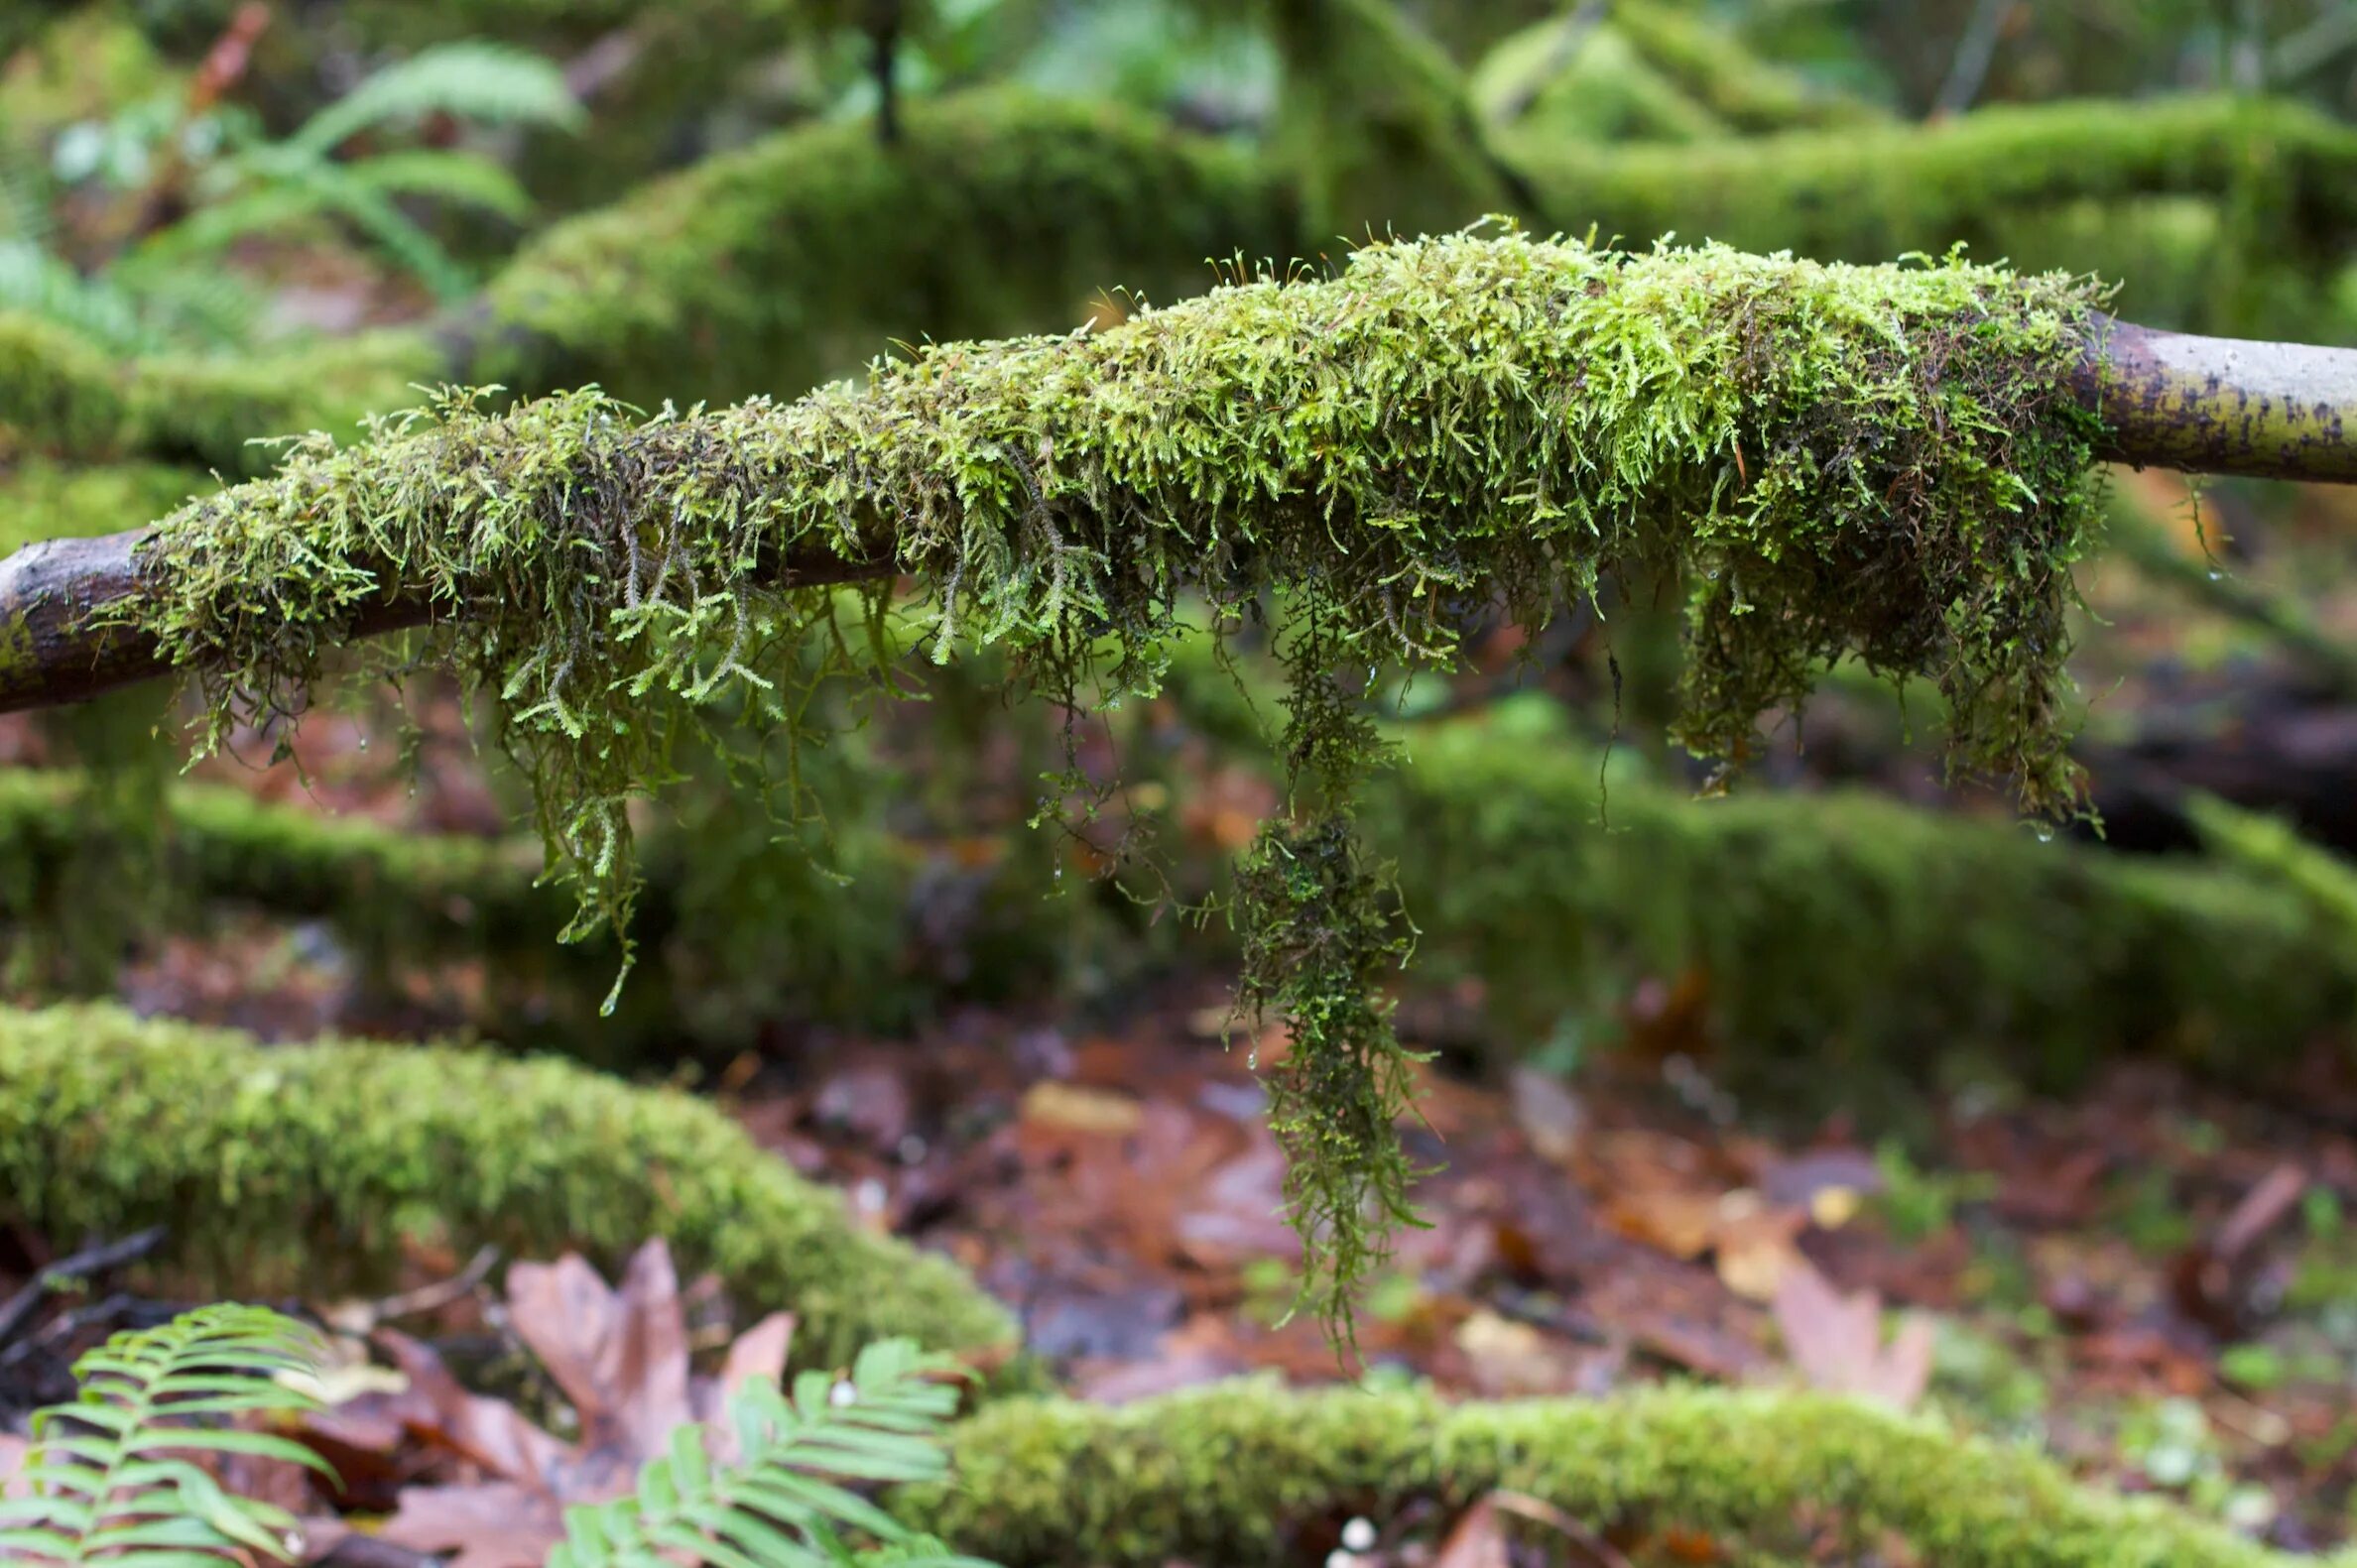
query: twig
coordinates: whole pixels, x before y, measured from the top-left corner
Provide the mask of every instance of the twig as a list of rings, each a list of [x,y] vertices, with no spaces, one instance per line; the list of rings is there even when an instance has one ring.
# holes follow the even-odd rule
[[[488,1276],[502,1255],[497,1246],[482,1246],[460,1272],[443,1280],[371,1302],[350,1303],[331,1314],[331,1325],[340,1332],[363,1336],[384,1322],[439,1309],[472,1293]]]
[[[83,1250],[40,1270],[33,1279],[0,1304],[0,1346],[12,1340],[56,1290],[54,1281],[99,1275],[144,1258],[159,1247],[168,1234],[167,1228],[159,1225],[121,1239]]]

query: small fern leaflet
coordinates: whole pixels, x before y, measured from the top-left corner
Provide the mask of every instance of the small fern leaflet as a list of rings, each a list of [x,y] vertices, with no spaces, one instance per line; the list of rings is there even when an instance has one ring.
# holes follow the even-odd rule
[[[726,1426],[733,1453],[715,1458],[702,1428],[686,1426],[674,1433],[669,1453],[646,1464],[636,1496],[566,1510],[567,1538],[549,1557],[547,1568],[653,1568],[659,1564],[688,1562],[722,1568],[836,1568],[845,1563],[889,1562],[909,1568],[983,1568],[912,1532],[846,1483],[935,1479],[947,1468],[939,1437],[957,1402],[956,1390],[936,1379],[955,1368],[950,1359],[926,1355],[908,1340],[889,1340],[864,1349],[844,1384],[812,1371],[798,1377],[791,1396],[765,1382],[749,1385],[730,1396]],[[845,1533],[879,1542],[882,1550],[853,1551]]]
[[[196,1309],[154,1329],[118,1334],[75,1364],[81,1387],[74,1401],[39,1411],[23,1475],[32,1495],[0,1504],[0,1559],[59,1568],[97,1562],[141,1568],[217,1568],[241,1552],[284,1559],[296,1520],[281,1508],[228,1495],[188,1454],[242,1454],[289,1461],[333,1475],[315,1453],[283,1438],[214,1423],[227,1416],[312,1408],[311,1398],[281,1381],[281,1374],[310,1374],[314,1364],[309,1331],[268,1309],[230,1303]]]

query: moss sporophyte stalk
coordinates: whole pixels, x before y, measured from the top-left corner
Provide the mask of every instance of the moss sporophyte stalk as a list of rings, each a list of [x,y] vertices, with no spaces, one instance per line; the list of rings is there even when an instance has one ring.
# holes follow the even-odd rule
[[[202,701],[201,750],[250,720],[297,712],[371,605],[425,604],[433,623],[376,661],[443,664],[495,702],[501,740],[532,782],[551,871],[578,896],[573,932],[627,927],[637,877],[628,804],[670,779],[682,740],[725,728],[822,741],[820,683],[877,677],[891,572],[927,621],[933,657],[991,645],[1038,688],[1074,706],[1157,689],[1190,603],[1221,628],[1273,602],[1283,619],[1296,808],[1264,834],[1244,866],[1247,999],[1283,1013],[1295,1045],[1275,1087],[1318,1301],[1337,1305],[1403,1203],[1401,1048],[1376,992],[1404,929],[1352,828],[1353,788],[1384,749],[1351,696],[1370,665],[1449,666],[1466,617],[1496,605],[1533,626],[1615,570],[1673,572],[1691,585],[1677,734],[1696,753],[1738,765],[1769,710],[1799,708],[1816,671],[1838,656],[1939,684],[1956,767],[2008,779],[2028,811],[2067,814],[2080,800],[2061,716],[2072,566],[2094,534],[2093,416],[2072,393],[2097,295],[2087,281],[1944,261],[1842,267],[1704,246],[1628,255],[1504,230],[1365,247],[1333,276],[1246,274],[1206,296],[1093,333],[930,347],[800,399],[644,416],[588,389],[508,408],[452,391],[349,447],[308,437],[273,475],[189,503],[141,551],[142,592],[114,613],[182,667]]]

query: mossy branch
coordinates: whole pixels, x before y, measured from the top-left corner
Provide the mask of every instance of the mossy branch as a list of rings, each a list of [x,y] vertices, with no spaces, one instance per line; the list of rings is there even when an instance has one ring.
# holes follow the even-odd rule
[[[2100,454],[2144,465],[2302,479],[2357,480],[2357,442],[2349,432],[2357,412],[2357,350],[2258,343],[2164,332],[2087,315],[2088,358],[2071,371],[2076,398],[2100,413]],[[211,518],[234,519],[287,484],[283,478],[201,499],[166,525],[91,539],[40,543],[0,560],[0,625],[8,629],[0,660],[0,712],[69,703],[168,672],[172,663],[134,607],[157,601],[152,569],[140,561]],[[391,562],[344,560],[340,585],[330,593],[340,640],[416,627],[470,607],[421,595],[403,584]],[[290,524],[348,502],[378,462],[390,471],[430,449],[439,437],[429,433],[400,448],[356,447],[376,457],[303,458],[290,467],[317,491],[277,503]],[[765,551],[761,563],[777,586],[881,576],[894,569],[890,541],[882,533],[849,552],[806,536],[786,551]],[[761,420],[765,407],[750,410],[615,433],[644,447],[655,474],[674,464],[664,450],[724,422]],[[530,410],[503,424],[510,459],[529,444],[535,415]],[[932,378],[975,351],[961,348],[929,352],[922,367]],[[1016,343],[985,354],[981,364],[1054,350]],[[888,389],[920,378],[911,371],[890,371],[879,385]],[[1158,325],[1198,318],[1200,308],[1158,315]],[[316,489],[324,464],[350,470]],[[781,492],[795,488],[799,475],[768,475]],[[1297,286],[1296,292],[1346,290],[1341,284]],[[490,466],[494,454],[479,450],[473,461]],[[267,570],[255,590],[270,592]]]
[[[0,567],[0,706],[84,694],[169,663],[203,698],[205,747],[249,722],[295,715],[354,640],[423,622],[429,637],[403,657],[448,666],[500,705],[503,743],[525,768],[552,865],[581,899],[574,931],[627,928],[638,878],[629,803],[672,776],[675,743],[723,722],[801,738],[819,681],[876,674],[869,655],[891,575],[908,578],[934,619],[935,656],[996,644],[1066,709],[1155,688],[1169,663],[1182,594],[1201,594],[1219,625],[1275,595],[1315,622],[1287,652],[1297,775],[1323,792],[1272,846],[1329,843],[1347,874],[1271,928],[1267,906],[1246,912],[1268,952],[1337,951],[1271,988],[1305,1049],[1296,1127],[1361,1125],[1369,1136],[1320,1143],[1291,1191],[1339,1293],[1376,1250],[1354,1231],[1360,1198],[1396,1211],[1405,1174],[1392,1127],[1398,1044],[1366,994],[1385,916],[1348,831],[1351,789],[1382,748],[1343,700],[1342,672],[1392,662],[1446,666],[1465,611],[1495,603],[1533,626],[1615,568],[1674,569],[1693,584],[1679,734],[1698,753],[1739,765],[1765,712],[1801,703],[1819,668],[1838,656],[1938,681],[1957,765],[2010,780],[2028,809],[2067,814],[2080,799],[2063,718],[2070,574],[2097,526],[2089,469],[2098,446],[2214,463],[2338,462],[2295,352],[2252,362],[2299,407],[2180,437],[2212,406],[2184,392],[2185,356],[2099,317],[2085,283],[1961,264],[1843,268],[1707,247],[1635,256],[1510,234],[1368,246],[1336,278],[1252,279],[1098,333],[937,348],[797,401],[643,420],[591,391],[487,414],[457,395],[352,448],[312,438],[276,475],[192,503],[145,539],[62,543]],[[863,638],[824,584],[874,578]],[[812,670],[804,651],[827,635],[841,654]],[[2134,378],[2105,368],[2125,343]]]
[[[1146,1568],[1176,1560],[1226,1568],[1299,1561],[1353,1514],[1387,1523],[1420,1504],[1458,1509],[1501,1487],[1544,1499],[1598,1529],[1699,1530],[1735,1547],[1729,1560],[1762,1564],[1823,1561],[1828,1537],[1861,1558],[1887,1551],[1891,1535],[1941,1568],[2290,1568],[2315,1559],[2275,1551],[2157,1499],[2129,1499],[2072,1481],[2056,1464],[2023,1447],[1967,1437],[1937,1418],[1901,1416],[1864,1403],[1816,1394],[1661,1387],[1606,1398],[1450,1405],[1426,1392],[1295,1392],[1257,1382],[1217,1386],[1112,1409],[1068,1400],[1000,1402],[956,1428],[952,1482],[903,1490],[888,1499],[898,1517],[1011,1568],[1079,1562]]]

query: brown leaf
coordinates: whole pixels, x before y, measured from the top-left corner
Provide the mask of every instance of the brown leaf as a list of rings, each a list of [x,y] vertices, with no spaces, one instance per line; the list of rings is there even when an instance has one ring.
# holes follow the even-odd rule
[[[689,1394],[688,1341],[677,1275],[667,1244],[660,1237],[647,1243],[630,1259],[619,1290],[609,1289],[586,1260],[570,1253],[552,1265],[519,1264],[510,1269],[507,1287],[513,1324],[572,1404],[580,1419],[581,1447],[592,1451],[616,1449],[636,1457],[660,1452],[671,1431],[696,1416]]]
[[[1880,1299],[1872,1290],[1844,1298],[1807,1260],[1797,1256],[1778,1281],[1773,1304],[1775,1317],[1796,1367],[1812,1387],[1881,1400],[1903,1409],[1918,1403],[1928,1385],[1933,1345],[1931,1323],[1921,1315],[1911,1315],[1886,1349],[1882,1341]]]
[[[1511,1071],[1509,1085],[1514,1116],[1534,1151],[1555,1164],[1568,1164],[1578,1151],[1587,1117],[1580,1100],[1553,1075],[1520,1064]]]
[[[1461,1514],[1432,1561],[1432,1568],[1510,1568],[1510,1555],[1497,1504],[1493,1498],[1482,1498]]]
[[[483,1485],[404,1489],[396,1511],[379,1532],[380,1539],[421,1551],[434,1553],[456,1552],[446,1568],[538,1568],[564,1533],[559,1506],[549,1496],[504,1482]]]
[[[394,1330],[380,1328],[373,1337],[410,1381],[409,1393],[395,1398],[401,1420],[412,1430],[505,1480],[542,1492],[553,1493],[573,1459],[568,1446],[538,1428],[506,1401],[473,1394],[458,1384],[433,1349]]]

